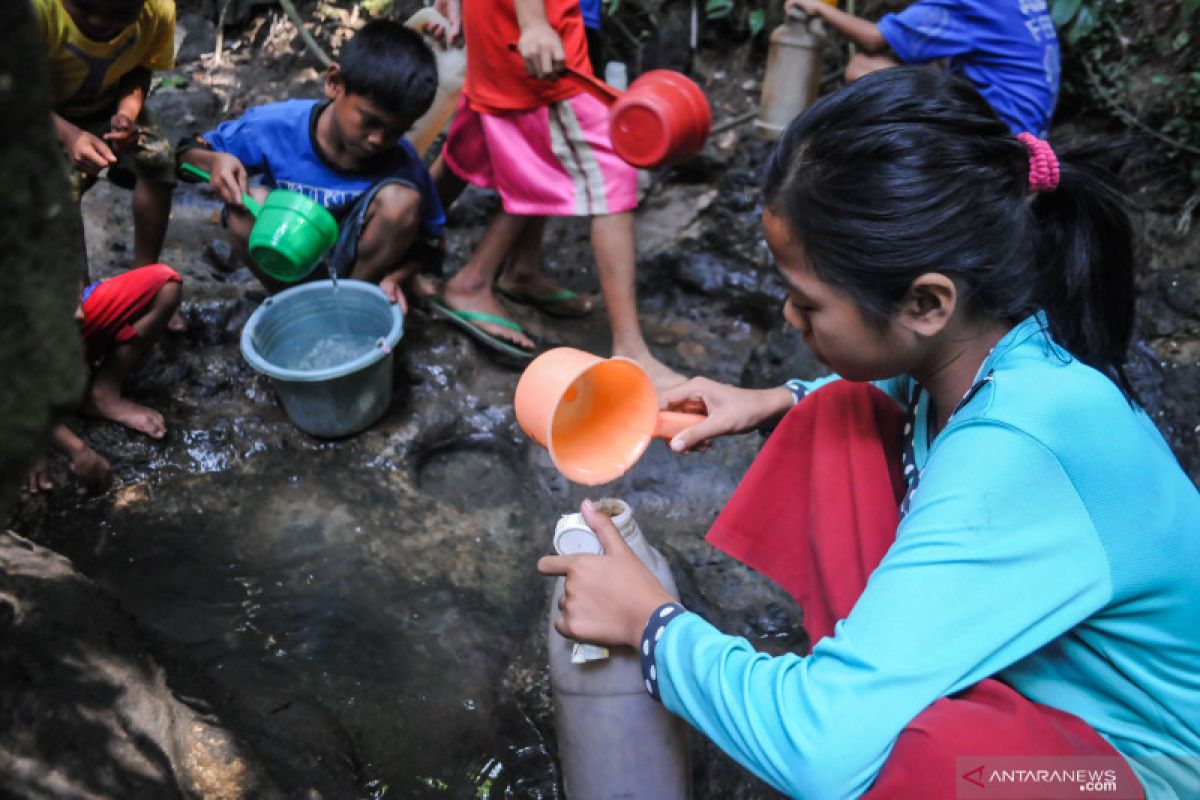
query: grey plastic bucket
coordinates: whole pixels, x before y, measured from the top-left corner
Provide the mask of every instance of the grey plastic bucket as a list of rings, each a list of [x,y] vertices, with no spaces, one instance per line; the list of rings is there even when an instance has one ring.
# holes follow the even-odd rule
[[[241,334],[241,351],[252,368],[270,377],[289,419],[301,430],[318,437],[341,437],[366,429],[384,414],[392,398],[392,352],[402,336],[403,316],[398,306],[389,302],[385,294],[375,284],[345,279],[339,281],[335,300],[332,280],[317,281],[293,287],[269,298],[252,314]],[[376,347],[362,356],[335,366],[311,370],[280,367],[281,354],[312,347],[317,341],[338,333],[378,338]]]

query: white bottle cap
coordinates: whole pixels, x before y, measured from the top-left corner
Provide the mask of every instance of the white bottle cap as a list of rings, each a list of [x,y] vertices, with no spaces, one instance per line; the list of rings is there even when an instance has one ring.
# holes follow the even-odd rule
[[[626,65],[622,62],[618,61],[608,61],[605,66],[604,78],[606,83],[615,88],[621,91],[625,91],[628,87],[628,77]]]
[[[559,519],[556,525],[553,542],[555,550],[559,555],[593,554],[603,554],[604,550],[597,536],[590,528],[579,513],[565,514]]]

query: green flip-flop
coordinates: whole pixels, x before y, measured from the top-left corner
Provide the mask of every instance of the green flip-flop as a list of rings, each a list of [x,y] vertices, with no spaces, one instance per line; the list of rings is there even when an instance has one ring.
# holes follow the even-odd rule
[[[590,305],[585,309],[575,309],[563,304],[579,297],[578,293],[566,288],[544,295],[533,295],[506,289],[498,283],[494,287],[497,292],[506,298],[517,303],[534,307],[538,310],[551,316],[562,318],[580,318],[590,315],[593,309]]]
[[[453,324],[469,336],[492,350],[522,361],[530,361],[536,354],[536,350],[527,350],[513,343],[491,334],[479,327],[478,323],[490,323],[527,335],[518,323],[492,314],[452,308],[439,297],[429,297],[428,301],[432,315]]]

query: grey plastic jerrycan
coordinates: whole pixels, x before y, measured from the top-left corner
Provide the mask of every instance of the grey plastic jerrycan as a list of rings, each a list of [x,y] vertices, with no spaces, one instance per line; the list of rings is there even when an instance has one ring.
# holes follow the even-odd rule
[[[799,12],[794,12],[771,33],[758,117],[755,122],[756,131],[766,139],[777,139],[792,120],[818,98],[826,37],[821,20],[811,19]]]
[[[647,694],[637,651],[627,646],[604,648],[574,642],[560,635],[553,626],[565,579],[559,578],[555,584],[549,619],[549,664],[565,796],[572,800],[686,800],[691,797],[691,773],[687,724]],[[596,506],[611,517],[627,543],[673,597],[679,595],[665,558],[647,542],[634,520],[630,505],[612,498],[597,501]],[[595,536],[579,514],[564,515],[555,530],[555,549],[562,554],[603,552]]]

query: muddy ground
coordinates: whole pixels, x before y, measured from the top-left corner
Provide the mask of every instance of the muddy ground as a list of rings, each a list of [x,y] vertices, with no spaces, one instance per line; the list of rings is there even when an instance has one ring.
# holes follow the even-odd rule
[[[514,424],[511,399],[517,376],[453,330],[418,310],[409,317],[396,362],[396,399],[382,421],[356,438],[332,442],[316,440],[290,426],[267,381],[247,367],[238,352],[238,332],[262,297],[248,272],[223,273],[205,255],[219,205],[204,188],[183,185],[178,191],[163,259],[184,273],[186,334],[168,337],[129,382],[130,395],[163,411],[171,431],[157,444],[110,424],[80,421],[73,426],[114,463],[118,486],[100,498],[77,499],[60,460],[53,464],[62,489],[25,501],[11,527],[36,543],[7,542],[14,563],[40,578],[24,608],[48,608],[72,586],[104,637],[67,625],[38,628],[31,613],[0,616],[44,658],[14,662],[29,676],[47,673],[58,652],[101,654],[139,669],[105,671],[103,681],[76,669],[28,694],[27,715],[46,717],[12,749],[22,757],[21,788],[105,796],[456,797],[560,797],[544,650],[549,584],[532,571],[559,514],[574,509],[586,492],[564,481]],[[640,310],[648,338],[659,357],[681,371],[759,387],[821,372],[779,317],[782,294],[759,229],[759,170],[768,149],[745,127],[716,136],[699,159],[647,177],[638,224]],[[798,611],[777,588],[706,546],[702,536],[762,442],[751,435],[722,441],[706,453],[678,458],[657,443],[631,473],[603,491],[630,501],[645,532],[671,563],[686,605],[770,652],[804,649]],[[1194,481],[1200,478],[1200,230],[1155,192],[1155,171],[1142,162],[1126,165],[1142,205],[1140,333],[1133,361],[1138,390]],[[212,23],[185,19],[178,87],[160,88],[152,103],[177,138],[259,102],[319,93],[319,75],[286,21],[265,14],[248,20],[243,36],[227,39],[223,64],[211,58]],[[102,277],[124,269],[131,248],[128,195],[101,183],[83,204],[93,273]],[[693,65],[721,120],[753,106],[762,69],[756,58],[702,52]],[[751,798],[775,796],[696,735],[691,742],[697,798]],[[585,223],[561,219],[548,225],[547,267],[568,286],[596,290]],[[519,321],[547,339],[603,353],[608,343],[603,313],[569,325],[514,306]],[[450,213],[448,269],[461,265],[496,202],[473,190]],[[86,718],[88,735],[64,757],[55,731],[77,730]],[[119,758],[103,742],[138,741],[135,757]],[[1085,119],[1062,131],[1071,136],[1094,133]]]

